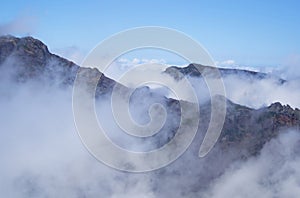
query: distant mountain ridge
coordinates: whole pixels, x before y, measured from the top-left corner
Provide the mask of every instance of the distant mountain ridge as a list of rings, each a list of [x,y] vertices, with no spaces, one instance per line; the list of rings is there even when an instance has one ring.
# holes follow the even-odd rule
[[[167,68],[164,72],[172,76],[177,80],[181,79],[184,76],[199,77],[203,76],[200,74],[204,72],[208,73],[212,73],[213,69],[215,69],[214,67],[201,65],[201,64],[192,63],[185,67],[171,66]],[[278,82],[278,83],[282,84],[286,82],[286,80],[277,77],[269,74],[241,69],[221,68],[217,68],[220,73],[221,77],[225,77],[231,75],[243,75],[249,77],[247,78],[256,79],[260,79],[275,78]],[[183,76],[179,75],[183,73]]]

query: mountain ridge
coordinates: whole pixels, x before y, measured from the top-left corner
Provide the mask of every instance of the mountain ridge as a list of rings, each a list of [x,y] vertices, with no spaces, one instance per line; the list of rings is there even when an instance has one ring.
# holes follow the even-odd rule
[[[177,80],[179,80],[183,77],[185,76],[196,77],[201,77],[203,73],[210,74],[210,73],[214,74],[216,69],[217,69],[220,74],[221,77],[225,77],[229,75],[243,75],[249,77],[247,78],[255,79],[259,79],[275,78],[278,82],[278,83],[282,84],[286,82],[286,80],[270,74],[242,69],[225,68],[217,67],[207,66],[200,64],[194,63],[192,63],[185,67],[171,66],[167,68],[164,72],[170,75]]]
[[[110,93],[117,82],[107,77],[95,68],[83,68],[68,60],[49,52],[48,47],[40,41],[32,37],[18,38],[11,36],[2,36],[0,39],[0,69],[4,69],[11,65],[18,68],[16,76],[19,82],[23,82],[27,80],[37,79],[46,76],[50,81],[54,79],[63,85],[72,86],[76,77],[77,71],[84,70],[87,74],[89,80],[94,81],[95,76],[102,74],[97,87],[98,98],[103,94]],[[283,105],[279,103],[274,103],[269,106],[258,109],[254,109],[236,104],[226,98],[227,108],[227,113],[222,133],[218,141],[222,148],[226,150],[229,146],[240,147],[247,150],[249,156],[257,154],[265,143],[278,135],[280,131],[289,128],[294,128],[299,129],[300,125],[300,112],[298,108],[293,109],[288,105]],[[196,70],[208,70],[213,68],[196,64],[191,64],[184,68],[180,69],[171,67],[164,71],[172,75],[175,70],[185,75],[191,75],[197,77]],[[222,75],[238,72],[246,73],[259,78],[268,78],[267,74],[243,70],[227,70],[221,69]],[[202,119],[203,126],[200,130],[205,131],[205,128],[210,119],[209,104],[204,107]],[[169,108],[178,108],[178,101],[166,98]]]

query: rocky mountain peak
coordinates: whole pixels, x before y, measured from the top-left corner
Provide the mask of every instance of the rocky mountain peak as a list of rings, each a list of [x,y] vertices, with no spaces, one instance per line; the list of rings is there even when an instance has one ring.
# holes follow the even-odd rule
[[[1,53],[0,58],[0,64],[9,56],[15,56],[21,59],[23,59],[34,58],[36,63],[43,64],[46,60],[51,55],[46,45],[39,40],[36,39],[32,37],[28,37],[18,38],[8,35],[0,37],[0,49]]]
[[[30,79],[43,78],[50,83],[50,82],[58,79],[64,83],[72,83],[76,75],[76,73],[79,67],[72,62],[53,54],[49,52],[48,47],[44,43],[39,40],[32,37],[28,37],[18,38],[10,35],[0,36],[0,67],[5,67],[6,70],[9,69],[14,71],[13,79],[22,82],[26,81]]]

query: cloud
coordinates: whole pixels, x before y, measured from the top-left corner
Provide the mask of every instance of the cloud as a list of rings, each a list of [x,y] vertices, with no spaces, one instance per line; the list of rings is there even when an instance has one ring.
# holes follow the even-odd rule
[[[160,64],[166,64],[166,61],[163,59],[141,59],[137,58],[129,59],[120,57],[109,66],[109,67],[104,73],[109,77],[116,80],[120,78],[121,76],[134,67],[135,67],[141,64],[151,64],[155,63]]]
[[[20,84],[3,77],[8,75],[4,68],[14,69],[9,65],[0,68],[0,103],[1,111],[0,118],[1,122],[0,133],[0,195],[13,198],[62,197],[69,197],[73,198],[84,197],[112,197],[117,198],[154,197],[151,188],[150,175],[130,175],[110,168],[100,163],[89,154],[80,140],[75,127],[73,119],[72,104],[72,89],[65,89],[55,85],[51,86],[37,81],[30,81]],[[17,71],[10,71],[14,73]],[[104,118],[109,121],[107,117]]]
[[[230,59],[227,60],[221,61],[215,61],[215,65],[218,67],[223,68],[228,68],[241,69],[253,71],[258,71],[261,69],[257,68],[254,67],[241,65],[239,64],[235,62],[237,61]]]
[[[216,61],[215,63],[216,65],[225,66],[232,66],[236,64],[235,61],[230,59],[231,60],[226,60],[219,62],[221,61]]]
[[[288,104],[294,108],[300,108],[300,78],[299,64],[290,64],[292,65],[285,66],[278,68],[263,68],[264,70],[268,70],[269,77],[265,78],[259,78],[252,75],[243,73],[229,74],[224,75],[222,79],[225,89],[226,97],[235,103],[257,109],[263,107],[267,106],[275,102],[280,102],[283,104]],[[210,98],[209,91],[207,87],[206,82],[201,78],[187,76],[192,84],[197,95],[201,103],[206,101]],[[284,83],[279,83],[279,77],[287,81]],[[237,65],[237,69],[241,69],[241,67]]]
[[[83,61],[86,54],[85,52],[78,47],[76,46],[69,46],[71,47],[60,48],[54,49],[53,52],[61,56],[62,57],[74,62],[75,63],[78,65],[81,65],[82,61]]]
[[[278,83],[278,79],[274,78],[260,79],[255,80],[247,79],[247,76],[239,76],[231,75],[224,78],[224,80],[227,97],[236,103],[248,106],[254,108],[258,108],[269,105],[275,102],[280,102],[284,104],[288,104],[295,108],[296,107],[300,108],[299,96],[300,98],[300,84],[299,80],[290,80],[283,84]]]
[[[17,85],[4,78],[3,67],[0,67],[0,105],[2,113],[0,115],[1,126],[0,139],[0,194],[11,198],[26,197],[102,197],[127,198],[144,197],[148,198],[157,197],[199,197],[203,196],[215,198],[222,197],[232,197],[236,198],[256,195],[258,197],[297,197],[299,193],[300,173],[298,168],[300,164],[300,137],[299,132],[291,131],[286,133],[266,144],[260,155],[241,161],[234,161],[235,152],[225,152],[217,148],[206,158],[198,158],[200,139],[194,142],[186,153],[173,163],[160,170],[143,174],[130,174],[114,170],[98,162],[86,151],[77,134],[73,121],[71,90],[62,89],[55,86],[47,86],[39,82],[30,82]],[[289,103],[299,104],[299,83],[295,81],[281,85],[275,83],[274,79],[256,80],[246,80],[248,76],[228,76],[225,80],[229,98],[237,102],[254,106],[259,106],[275,100],[285,100]],[[102,103],[95,107],[103,108],[96,112],[99,119],[106,123],[110,129],[116,129],[108,136],[119,145],[138,150],[150,146],[141,141],[139,145],[119,134],[119,129],[112,125],[111,115],[107,112],[111,102],[103,97]],[[149,118],[147,112],[149,102],[158,101],[149,94],[133,103],[134,108],[143,107],[140,111],[133,113],[133,118],[138,117],[142,123]],[[118,65],[125,64],[124,70],[138,64],[157,60],[125,59],[120,59]],[[205,82],[191,81],[202,96]],[[180,121],[175,119],[167,124],[169,128]],[[166,134],[163,135],[159,140],[165,138]],[[142,89],[140,93],[144,94]]]
[[[300,66],[300,54],[291,54],[293,55],[289,55],[286,60],[281,67],[273,69],[273,73],[286,79],[291,79],[295,80],[300,78],[300,74],[299,70]]]
[[[236,163],[211,185],[209,192],[206,193],[205,197],[210,198],[214,198],[231,197],[235,198],[260,197],[268,198],[279,197],[286,197],[295,198],[299,196],[300,192],[300,172],[299,168],[300,164],[300,135],[299,131],[290,131],[287,133],[283,133],[277,138],[266,144],[262,150],[260,155],[249,159],[245,162],[240,161]]]
[[[12,34],[23,35],[28,35],[32,34],[35,30],[36,24],[36,20],[34,17],[30,16],[20,16],[9,22],[4,24],[0,24],[0,35]]]

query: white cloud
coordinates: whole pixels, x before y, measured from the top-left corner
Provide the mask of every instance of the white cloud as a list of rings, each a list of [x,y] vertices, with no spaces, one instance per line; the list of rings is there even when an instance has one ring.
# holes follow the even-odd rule
[[[51,197],[113,197],[117,198],[124,197],[153,197],[151,189],[151,182],[148,175],[127,174],[110,168],[100,163],[91,156],[84,147],[77,134],[73,119],[72,104],[71,100],[72,90],[61,89],[55,86],[47,86],[39,82],[34,82],[22,83],[22,86],[14,86],[15,84],[10,81],[3,78],[4,73],[1,67],[0,78],[0,105],[2,113],[0,115],[1,124],[0,141],[0,194],[4,197],[20,198]]]
[[[226,173],[215,181],[211,186],[210,190],[204,197],[214,198],[231,197],[235,198],[260,197],[270,198],[277,197],[286,197],[295,198],[299,196],[300,192],[300,172],[299,168],[300,164],[299,146],[300,142],[300,136],[299,131],[290,131],[289,133],[284,133],[276,139],[274,139],[265,145],[258,157],[254,157],[244,162],[239,162],[226,171]]]
[[[298,79],[300,78],[300,74],[299,70],[300,66],[300,54],[293,54],[289,56],[288,56],[286,60],[283,64],[283,66],[279,68],[275,68],[273,71],[276,75],[280,75],[282,77],[286,79],[286,78],[291,79]]]
[[[68,47],[55,49],[53,51],[54,53],[59,55],[79,65],[81,65],[82,62],[85,56],[85,53],[79,47],[73,46]]]
[[[219,61],[215,61],[215,65],[221,67],[231,67],[236,65],[236,62],[234,60],[228,59],[230,60]]]
[[[234,60],[226,60],[228,61],[223,61],[222,64],[232,65],[236,63],[235,62]]]
[[[232,75],[227,75],[222,78],[224,84],[226,96],[227,98],[235,103],[257,109],[262,107],[267,106],[275,102],[280,102],[283,104],[288,104],[294,108],[300,108],[300,84],[299,79],[287,79],[288,81],[283,84],[279,82],[278,78],[273,78],[257,79],[252,76],[244,74],[230,74]],[[190,77],[189,78],[195,88],[194,89],[198,96],[201,101],[205,101],[210,98],[209,91],[206,84],[204,80],[198,78]]]
[[[215,61],[215,64],[217,67],[224,68],[241,69],[253,71],[260,71],[260,68],[259,68],[248,66],[241,65],[235,62],[237,61],[230,59],[229,60],[219,61]]]
[[[166,64],[166,61],[163,59],[144,59],[134,58],[132,59],[122,58],[123,57],[119,58],[111,64],[107,70],[103,73],[109,77],[116,80],[120,78],[121,76],[134,67],[135,67],[141,64],[155,64],[153,63],[162,64]]]

